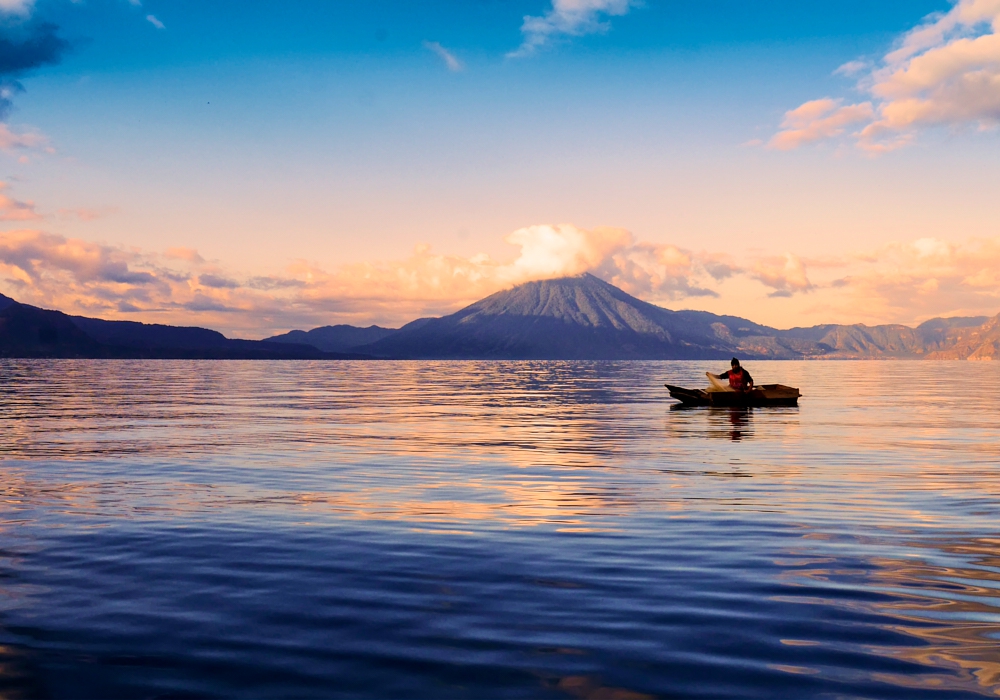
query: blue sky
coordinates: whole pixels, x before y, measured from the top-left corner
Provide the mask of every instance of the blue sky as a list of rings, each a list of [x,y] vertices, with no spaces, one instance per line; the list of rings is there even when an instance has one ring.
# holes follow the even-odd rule
[[[952,2],[678,2],[589,0],[596,10],[565,32],[551,31],[534,50],[522,51],[524,17],[544,18],[586,0],[446,2],[329,2],[265,3],[99,0],[80,2],[6,0],[2,31],[15,40],[50,22],[71,45],[59,61],[14,76],[23,85],[6,120],[13,134],[36,133],[46,146],[12,148],[4,158],[6,197],[34,205],[33,231],[151,255],[185,247],[237,279],[286,275],[286,266],[303,263],[344,280],[343,266],[386,266],[426,243],[438,254],[468,260],[483,252],[499,263],[519,255],[506,237],[527,226],[571,224],[587,232],[604,226],[628,229],[637,245],[674,246],[693,254],[722,255],[744,250],[762,259],[837,259],[905,241],[932,238],[954,243],[994,234],[999,207],[987,195],[998,182],[997,138],[977,115],[892,128],[913,141],[851,140],[855,129],[884,121],[858,75],[834,74],[839,65],[859,60],[877,64],[931,13],[949,13]],[[755,304],[732,309],[775,324],[841,313],[811,281],[778,298],[758,274]],[[747,289],[689,298],[671,281],[646,288],[646,297],[676,306],[739,306]],[[434,310],[465,301],[468,295],[441,292]],[[102,308],[162,310],[163,301],[145,307],[134,300]],[[882,310],[883,317],[913,320],[925,312]],[[812,121],[781,125],[802,104]],[[14,217],[4,227],[22,231],[28,219]],[[786,132],[788,148],[771,139]],[[871,146],[893,151],[873,156]]]
[[[57,0],[42,0],[35,6],[34,19],[59,24],[65,36],[87,41],[61,69],[72,74],[81,71],[117,71],[144,67],[181,66],[222,59],[297,55],[323,60],[333,55],[376,55],[418,61],[423,40],[435,40],[490,61],[518,48],[523,16],[544,14],[550,7],[544,1],[388,2],[340,2],[250,3],[221,0],[206,3],[180,0],[147,1],[138,6],[125,0],[96,0],[74,3]],[[757,45],[806,44],[817,41],[835,41],[828,57],[848,59],[867,50],[881,51],[883,45],[933,11],[947,10],[949,3],[931,0],[890,1],[850,0],[806,4],[791,1],[747,2],[721,0],[708,4],[671,2],[635,4],[626,15],[610,18],[610,30],[566,41],[554,55],[569,56],[595,52],[605,55]],[[151,13],[162,21],[167,30],[159,40],[151,40],[143,19]]]

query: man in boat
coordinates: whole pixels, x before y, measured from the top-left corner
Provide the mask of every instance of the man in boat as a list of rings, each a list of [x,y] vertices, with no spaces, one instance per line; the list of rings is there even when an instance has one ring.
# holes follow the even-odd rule
[[[731,369],[720,375],[714,375],[719,379],[728,379],[730,387],[737,391],[749,391],[753,389],[753,380],[749,372],[742,368],[738,359],[734,357],[731,361]]]

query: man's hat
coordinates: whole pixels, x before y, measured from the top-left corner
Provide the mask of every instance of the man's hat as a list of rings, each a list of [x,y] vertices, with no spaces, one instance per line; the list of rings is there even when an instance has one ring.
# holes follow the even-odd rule
[[[731,361],[731,365],[734,366],[739,366],[740,364],[739,360],[737,358],[733,357]]]

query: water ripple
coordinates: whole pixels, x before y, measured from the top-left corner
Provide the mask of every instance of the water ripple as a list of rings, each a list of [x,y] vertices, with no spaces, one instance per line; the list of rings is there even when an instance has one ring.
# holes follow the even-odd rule
[[[754,376],[803,388],[802,407],[772,410],[677,410],[665,396],[664,381],[699,386],[710,364],[690,362],[257,362],[2,360],[0,372],[0,695],[15,697],[317,697],[788,698],[950,698],[1000,695],[1000,452],[994,435],[1000,414],[1000,379],[958,363],[754,363]]]

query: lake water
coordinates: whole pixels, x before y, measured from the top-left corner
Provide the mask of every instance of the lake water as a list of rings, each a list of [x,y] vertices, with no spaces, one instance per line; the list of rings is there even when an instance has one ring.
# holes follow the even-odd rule
[[[0,368],[0,697],[239,697],[452,698],[952,698],[1000,696],[1000,375],[990,363],[874,362],[749,362],[755,379],[801,387],[800,408],[674,410],[662,383],[703,386],[705,369],[725,370],[725,362],[262,362],[3,360]]]

